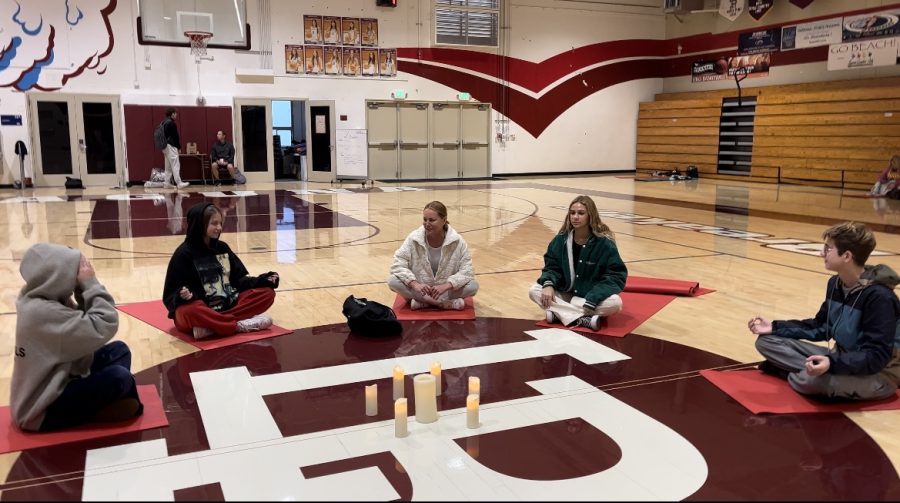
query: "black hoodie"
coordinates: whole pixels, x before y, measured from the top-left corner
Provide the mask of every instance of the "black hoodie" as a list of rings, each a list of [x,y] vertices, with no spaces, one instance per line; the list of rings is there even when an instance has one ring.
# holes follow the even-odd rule
[[[272,284],[267,278],[274,272],[266,272],[257,277],[250,276],[246,268],[239,258],[232,252],[227,244],[218,239],[211,239],[208,247],[204,241],[206,230],[203,220],[203,213],[211,203],[201,203],[190,208],[187,215],[188,228],[184,242],[176,249],[168,265],[163,292],[163,301],[168,310],[168,317],[174,319],[176,307],[197,300],[203,300],[208,306],[217,311],[226,311],[235,305],[239,292],[254,288],[267,287],[275,289],[278,284]],[[182,299],[179,293],[182,287],[187,287],[194,296],[188,300]]]

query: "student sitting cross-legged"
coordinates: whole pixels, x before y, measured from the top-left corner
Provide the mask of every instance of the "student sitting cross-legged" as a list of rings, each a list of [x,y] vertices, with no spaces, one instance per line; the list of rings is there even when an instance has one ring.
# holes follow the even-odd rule
[[[199,339],[215,334],[220,336],[265,329],[272,325],[272,318],[264,313],[274,303],[275,291],[279,283],[279,274],[270,271],[257,276],[250,276],[245,266],[227,244],[219,239],[222,231],[223,221],[222,211],[211,203],[201,203],[189,209],[187,217],[188,229],[184,242],[177,248],[169,262],[164,285],[163,300],[177,328]]]
[[[123,341],[109,342],[118,331],[118,316],[112,296],[96,278],[92,265],[79,251],[62,245],[39,243],[29,248],[22,259],[20,271],[25,283],[16,302],[16,343],[11,388],[11,412],[13,420],[21,430],[50,431],[92,422],[124,420],[141,414],[143,409],[130,368],[131,352]]]
[[[810,319],[770,321],[758,316],[748,322],[749,331],[757,335],[756,348],[766,359],[760,366],[761,370],[786,379],[792,388],[801,394],[830,399],[871,400],[893,396],[900,382],[900,302],[893,290],[900,281],[896,272],[886,265],[867,266],[866,262],[876,245],[874,234],[863,223],[847,222],[832,226],[823,233],[825,243],[821,254],[826,269],[836,274],[828,279],[825,299],[815,317]],[[826,342],[827,346],[812,344],[816,341]]]

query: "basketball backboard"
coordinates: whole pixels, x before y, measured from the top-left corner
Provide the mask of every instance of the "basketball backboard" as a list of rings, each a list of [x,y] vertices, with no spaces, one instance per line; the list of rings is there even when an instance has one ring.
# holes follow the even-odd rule
[[[226,2],[221,0],[139,0],[139,15],[137,23],[140,44],[179,46],[189,47],[188,39],[184,35],[184,31],[201,31],[213,33],[208,48],[250,49],[250,36],[246,13],[246,0],[235,0]]]

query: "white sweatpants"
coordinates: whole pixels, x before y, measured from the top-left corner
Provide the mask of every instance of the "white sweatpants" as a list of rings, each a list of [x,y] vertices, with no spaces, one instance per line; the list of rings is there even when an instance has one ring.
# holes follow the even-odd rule
[[[588,314],[584,308],[585,299],[566,292],[555,291],[554,298],[548,310],[552,311],[564,325],[569,325],[579,318]],[[599,315],[605,317],[617,313],[622,310],[623,303],[620,296],[614,294],[609,297],[596,306],[593,314]],[[535,282],[529,290],[529,296],[532,301],[541,306],[541,295],[543,287]]]
[[[178,184],[182,183],[180,175],[180,161],[178,149],[171,145],[167,145],[163,152],[165,160],[165,171],[166,179],[165,183],[170,184],[173,182],[169,180],[174,178],[174,184]]]

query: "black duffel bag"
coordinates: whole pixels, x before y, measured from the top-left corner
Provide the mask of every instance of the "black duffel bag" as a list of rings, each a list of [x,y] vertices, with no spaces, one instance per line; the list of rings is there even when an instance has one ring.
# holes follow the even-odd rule
[[[373,337],[385,337],[399,335],[402,331],[402,326],[391,308],[381,303],[363,298],[356,298],[352,294],[344,301],[342,311],[346,318],[351,332],[358,335]]]

